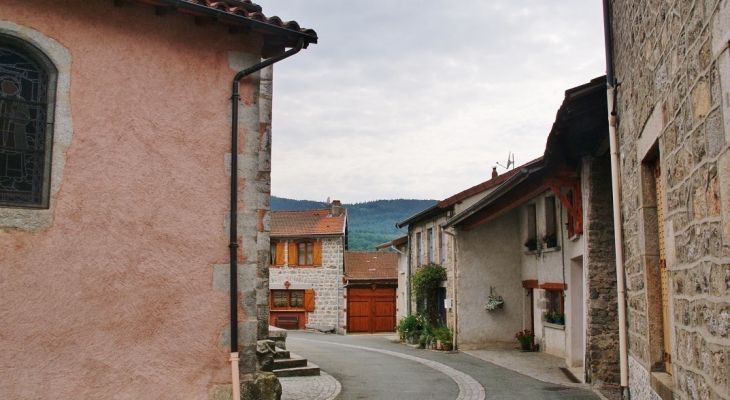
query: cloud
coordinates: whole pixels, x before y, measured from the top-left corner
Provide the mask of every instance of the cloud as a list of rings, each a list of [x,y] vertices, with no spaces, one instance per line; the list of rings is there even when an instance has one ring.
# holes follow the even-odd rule
[[[505,162],[508,151],[515,152],[518,165],[540,156],[565,90],[603,74],[605,69],[600,2],[577,0],[543,1],[537,0],[433,2],[409,1],[388,2],[379,0],[366,2],[270,0],[262,5],[267,16],[276,15],[317,31],[321,42],[274,66],[274,92],[272,193],[278,196],[301,199],[337,198],[349,202],[396,198],[444,198],[489,178],[496,161]]]

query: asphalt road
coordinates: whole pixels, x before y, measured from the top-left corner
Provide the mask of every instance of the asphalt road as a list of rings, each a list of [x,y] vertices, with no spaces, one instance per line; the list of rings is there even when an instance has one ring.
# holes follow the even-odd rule
[[[588,390],[546,383],[498,366],[463,353],[449,353],[418,350],[404,344],[392,343],[387,337],[379,335],[350,335],[346,336],[290,331],[287,338],[287,349],[308,359],[340,382],[343,387],[338,399],[392,399],[396,400],[425,399],[582,399],[600,399],[595,393]]]

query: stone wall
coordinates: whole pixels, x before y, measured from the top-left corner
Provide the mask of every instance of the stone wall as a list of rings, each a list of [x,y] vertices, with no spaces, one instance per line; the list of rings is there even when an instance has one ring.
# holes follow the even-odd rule
[[[608,155],[584,160],[583,169],[583,191],[587,198],[585,205],[584,235],[586,250],[585,258],[586,270],[586,370],[587,381],[595,383],[599,381],[615,384],[619,382],[618,325],[618,315],[615,264],[615,250],[613,220],[610,163],[610,159]]]
[[[336,326],[339,333],[343,331],[344,319],[344,301],[342,291],[343,245],[343,237],[319,239],[322,243],[322,267],[292,267],[286,266],[269,269],[270,283],[283,283],[287,280],[293,284],[297,283],[310,284],[315,291],[315,310],[308,313],[308,324],[319,324]],[[288,260],[288,246],[284,245],[285,259]]]
[[[676,398],[727,398],[730,394],[728,374],[730,363],[730,155],[728,149],[730,117],[730,57],[728,53],[730,34],[730,3],[726,0],[612,1],[613,52],[616,78],[620,81],[617,102],[622,212],[626,266],[630,355],[645,371],[664,370],[661,312],[655,306],[660,303],[657,234],[662,235],[666,245],[666,266],[669,278],[669,315],[672,370],[673,391]],[[659,194],[664,210],[664,231],[658,232],[656,199],[652,197],[653,183],[648,164],[656,158],[660,161],[662,190]],[[632,393],[646,393],[647,379],[640,377],[635,364],[629,381]]]

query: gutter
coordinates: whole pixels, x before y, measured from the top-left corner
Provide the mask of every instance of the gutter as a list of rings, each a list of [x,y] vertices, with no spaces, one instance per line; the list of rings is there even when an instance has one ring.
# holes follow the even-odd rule
[[[230,360],[231,364],[233,399],[239,400],[240,396],[240,388],[238,344],[238,331],[237,327],[238,317],[237,309],[238,305],[237,264],[237,255],[238,247],[237,236],[238,174],[238,137],[240,88],[240,82],[243,78],[286,58],[298,53],[301,49],[306,47],[304,40],[300,39],[297,46],[275,57],[268,59],[237,73],[232,82],[232,94],[231,99],[232,115],[231,138],[231,169],[230,192],[230,240],[229,244],[230,264],[230,297],[231,353]]]
[[[609,0],[603,0],[604,32],[606,59],[606,68],[608,117],[612,183],[612,192],[615,246],[618,312],[620,365],[620,382],[622,399],[630,398],[628,387],[628,354],[626,306],[625,271],[623,256],[623,237],[621,219],[620,194],[620,181],[618,151],[618,143],[616,131],[617,116],[615,105],[617,84],[614,76],[612,48],[612,32],[610,20],[610,9]]]

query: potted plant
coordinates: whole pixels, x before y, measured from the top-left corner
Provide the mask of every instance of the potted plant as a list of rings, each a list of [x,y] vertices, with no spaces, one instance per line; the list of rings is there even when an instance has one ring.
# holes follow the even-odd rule
[[[494,311],[494,310],[503,308],[504,301],[501,295],[497,295],[495,289],[492,287],[490,287],[490,294],[487,299],[484,305],[485,309],[489,311]]]
[[[525,330],[519,331],[515,334],[515,338],[520,342],[521,349],[525,351],[530,351],[533,349],[534,333],[528,329],[523,329]]]
[[[550,234],[547,234],[542,237],[544,238],[542,238],[546,248],[550,248],[557,247],[557,235],[554,233]]]
[[[410,344],[414,344],[418,342],[418,338],[417,336],[422,329],[421,324],[417,316],[412,314],[400,320],[396,328],[402,341],[405,340]]]
[[[538,242],[536,238],[529,238],[529,237],[525,240],[524,244],[525,248],[526,246],[528,250],[531,251],[537,250],[537,242]]]
[[[549,311],[545,313],[545,321],[549,323],[555,323],[555,315],[557,314],[551,311]]]
[[[442,349],[446,351],[450,351],[452,344],[452,333],[450,328],[446,325],[441,325],[434,330],[434,334],[437,340],[441,342]]]
[[[565,324],[565,315],[562,313],[554,313],[554,321],[556,324],[563,325]]]

